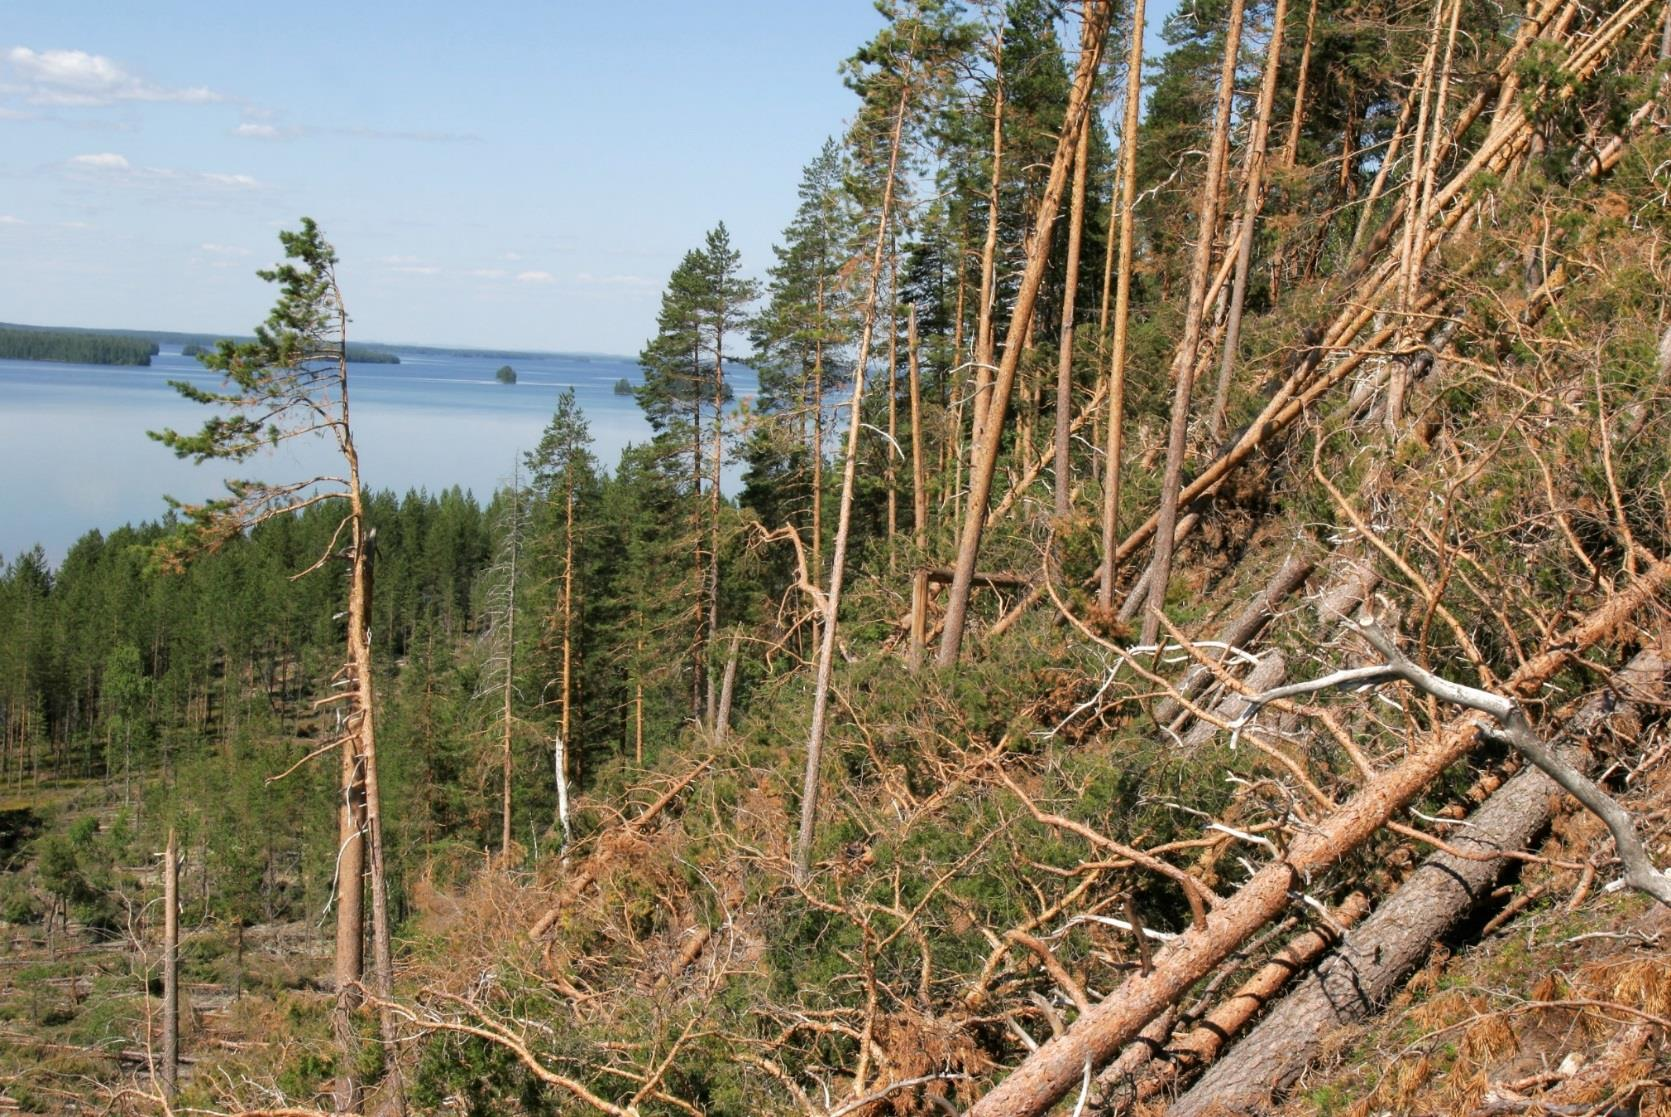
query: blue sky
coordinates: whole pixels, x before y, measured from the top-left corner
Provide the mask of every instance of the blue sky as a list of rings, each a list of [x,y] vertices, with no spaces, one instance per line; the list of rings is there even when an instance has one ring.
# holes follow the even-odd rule
[[[0,45],[0,321],[241,332],[263,316],[271,298],[252,270],[275,259],[277,230],[311,214],[337,246],[356,335],[373,340],[635,353],[652,327],[660,289],[671,267],[718,220],[726,221],[751,271],[768,265],[772,240],[792,213],[800,166],[847,120],[854,103],[835,67],[881,23],[869,0],[589,3],[565,2],[233,5],[161,0],[136,5],[63,1],[8,5]]]
[[[355,337],[392,342],[635,353],[652,330],[660,289],[672,268],[715,222],[725,220],[750,272],[765,271],[774,239],[792,214],[800,169],[855,108],[836,67],[882,23],[870,0],[638,0],[632,3],[493,0],[474,6],[418,0],[399,5],[298,0],[268,6],[172,0],[122,3],[58,0],[0,7],[0,322],[242,332],[264,316],[271,294],[252,272],[277,256],[276,232],[310,214],[338,248]],[[1170,2],[1151,0],[1150,48]]]

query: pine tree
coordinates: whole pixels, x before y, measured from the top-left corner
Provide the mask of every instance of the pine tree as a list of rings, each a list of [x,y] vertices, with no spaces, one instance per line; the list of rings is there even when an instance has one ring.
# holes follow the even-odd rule
[[[352,1017],[361,997],[364,882],[368,876],[372,893],[373,993],[386,1000],[390,990],[392,964],[374,724],[376,705],[370,639],[373,531],[368,523],[358,455],[350,426],[346,307],[336,276],[337,257],[313,220],[304,217],[299,231],[279,234],[288,261],[257,274],[280,287],[278,302],[251,342],[224,341],[201,362],[225,376],[221,390],[201,389],[185,381],[172,384],[183,397],[224,411],[208,419],[197,433],[153,432],[154,437],[183,458],[241,463],[270,446],[300,438],[326,437],[338,451],[344,472],[283,482],[228,479],[228,496],[194,505],[170,501],[186,515],[180,531],[169,537],[157,555],[165,568],[178,569],[194,554],[217,551],[259,525],[329,502],[344,507],[332,536],[307,571],[346,559],[349,574],[345,662],[338,674],[343,682],[339,745],[342,796],[338,820],[339,860],[336,939],[336,1032],[343,1056],[335,1095],[339,1112],[358,1111],[361,1088],[356,1072],[358,1039]],[[392,1024],[384,1013],[385,1040],[392,1039]]]

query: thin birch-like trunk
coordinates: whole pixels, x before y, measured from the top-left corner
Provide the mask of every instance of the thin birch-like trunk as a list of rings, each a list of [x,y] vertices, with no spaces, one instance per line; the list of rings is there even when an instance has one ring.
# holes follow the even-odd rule
[[[890,226],[902,137],[911,92],[909,84],[902,84],[891,135],[889,160],[884,187],[855,364],[843,477],[829,581],[824,600],[824,625],[820,646],[797,838],[792,871],[797,882],[807,878],[816,819],[823,741],[825,736],[839,605],[843,583],[855,484],[865,376],[877,313],[878,291]]]

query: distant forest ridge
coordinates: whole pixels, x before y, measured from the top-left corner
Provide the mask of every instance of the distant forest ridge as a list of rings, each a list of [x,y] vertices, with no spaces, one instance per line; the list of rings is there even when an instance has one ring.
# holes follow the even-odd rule
[[[106,365],[149,366],[152,357],[159,352],[159,345],[150,338],[113,333],[96,333],[67,330],[52,330],[5,326],[0,328],[0,358]]]
[[[583,363],[595,360],[634,360],[617,354],[564,352],[549,350],[522,350],[464,346],[436,346],[384,343],[349,343],[350,361],[361,363],[399,364],[401,352],[416,356],[471,358],[504,360],[559,357]],[[162,346],[179,346],[186,356],[195,356],[198,351],[211,351],[222,335],[212,333],[121,328],[59,327],[0,322],[0,331],[66,337],[120,338],[149,344],[149,355],[155,355]],[[55,360],[71,362],[120,364],[148,364],[149,360],[98,361],[78,356],[39,356],[8,350],[0,351],[0,359]],[[233,340],[249,340],[247,335],[235,335]],[[37,348],[42,344],[35,340],[31,345]]]
[[[213,351],[220,338],[212,334],[163,331],[35,326],[0,322],[0,358],[94,364],[147,366],[163,345],[180,346],[182,354],[189,357]],[[349,360],[357,363],[400,364],[400,357],[384,348],[352,343],[347,346]],[[250,338],[238,337],[233,340],[244,341]]]
[[[346,347],[347,355],[350,362],[376,364],[401,364],[399,356],[388,351],[350,342]],[[181,352],[184,357],[197,357],[205,353],[214,353],[217,342],[210,340],[183,344]]]

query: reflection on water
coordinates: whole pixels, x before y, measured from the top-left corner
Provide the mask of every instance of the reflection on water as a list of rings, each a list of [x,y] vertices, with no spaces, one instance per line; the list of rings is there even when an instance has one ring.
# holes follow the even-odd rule
[[[175,350],[158,355],[147,369],[0,360],[0,558],[8,559],[38,541],[54,563],[87,530],[158,518],[166,511],[162,493],[190,501],[221,494],[224,476],[290,479],[337,468],[323,440],[302,440],[238,466],[213,461],[200,467],[178,460],[144,432],[167,427],[196,430],[209,410],[182,399],[166,383],[184,378],[212,388],[219,379]],[[534,448],[563,387],[573,387],[590,424],[597,457],[612,466],[624,446],[652,435],[632,397],[614,395],[614,384],[623,377],[637,383],[640,371],[629,357],[512,357],[519,383],[500,385],[493,377],[503,358],[403,354],[401,365],[352,365],[353,423],[365,481],[372,488],[437,490],[457,484],[485,500],[510,474],[521,453]],[[753,393],[752,376],[739,367],[738,396]]]

